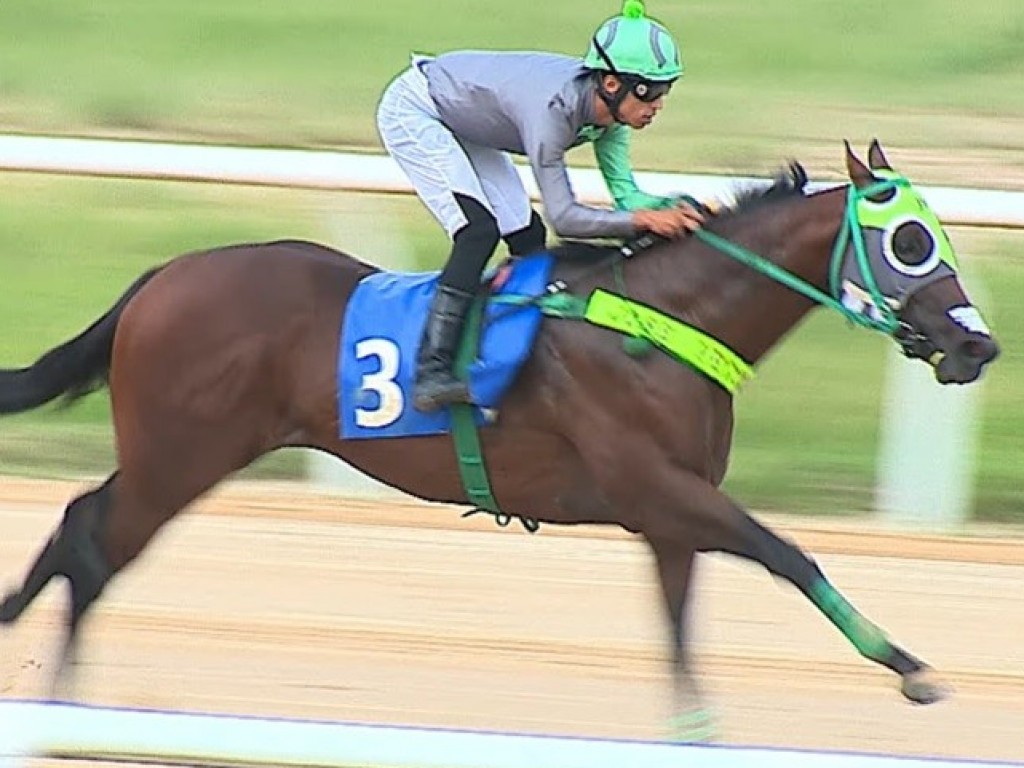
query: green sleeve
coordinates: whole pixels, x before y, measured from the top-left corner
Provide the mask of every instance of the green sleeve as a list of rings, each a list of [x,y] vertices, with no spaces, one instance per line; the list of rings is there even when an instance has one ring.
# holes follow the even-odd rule
[[[601,136],[594,140],[594,150],[598,166],[614,202],[616,209],[628,211],[643,209],[658,209],[672,207],[677,201],[678,197],[663,197],[644,193],[638,188],[633,175],[629,157],[629,146],[630,128],[621,124],[614,124],[605,130]]]

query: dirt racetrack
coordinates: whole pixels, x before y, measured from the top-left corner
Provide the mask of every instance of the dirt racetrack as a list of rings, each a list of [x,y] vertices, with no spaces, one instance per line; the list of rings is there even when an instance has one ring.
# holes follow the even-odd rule
[[[105,704],[603,736],[661,737],[668,698],[663,625],[644,545],[620,532],[544,527],[536,537],[437,505],[348,501],[278,487],[233,486],[219,492],[170,526],[142,560],[113,585],[89,627],[80,677],[81,699]],[[957,689],[951,701],[923,709],[903,703],[894,677],[863,661],[796,591],[739,561],[706,556],[701,562],[695,611],[698,667],[719,721],[722,742],[1024,761],[1024,541],[993,530],[958,538],[901,535],[870,526],[774,518],[777,528],[807,546],[851,599],[902,643],[937,667]],[[0,484],[0,587],[15,582],[57,520],[64,503],[82,484],[6,481]],[[0,634],[0,690],[5,698],[46,696],[64,591],[52,586],[20,624]]]

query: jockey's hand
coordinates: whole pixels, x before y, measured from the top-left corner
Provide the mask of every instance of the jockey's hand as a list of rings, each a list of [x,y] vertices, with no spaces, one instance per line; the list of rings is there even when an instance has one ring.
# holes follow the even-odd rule
[[[688,203],[681,203],[670,208],[658,210],[637,210],[633,212],[633,225],[639,231],[648,231],[667,238],[675,237],[685,233],[691,233],[697,230],[704,222],[704,217],[702,213]]]

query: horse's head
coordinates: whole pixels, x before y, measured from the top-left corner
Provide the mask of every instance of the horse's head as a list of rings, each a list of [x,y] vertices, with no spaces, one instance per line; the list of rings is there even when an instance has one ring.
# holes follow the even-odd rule
[[[887,325],[906,355],[931,363],[939,383],[970,383],[979,377],[984,367],[998,355],[999,349],[977,308],[968,300],[959,280],[957,259],[952,245],[935,214],[909,182],[892,170],[877,140],[871,143],[867,166],[846,146],[846,162],[851,181],[846,218],[837,248],[843,250],[841,258],[833,259],[832,290],[848,309],[870,317],[876,323]]]

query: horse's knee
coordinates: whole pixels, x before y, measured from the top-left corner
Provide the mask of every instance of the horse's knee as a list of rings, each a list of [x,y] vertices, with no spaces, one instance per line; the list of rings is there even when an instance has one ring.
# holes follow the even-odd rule
[[[732,553],[758,561],[772,573],[787,579],[803,591],[809,589],[822,574],[816,563],[796,544],[780,536],[749,515],[744,514],[742,544]]]

